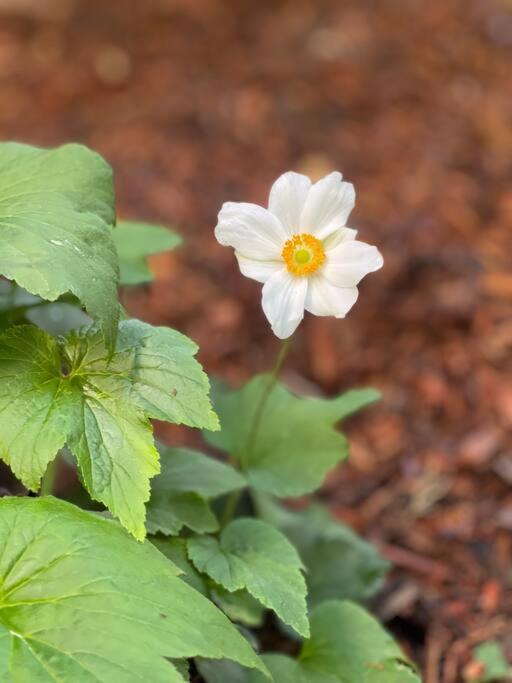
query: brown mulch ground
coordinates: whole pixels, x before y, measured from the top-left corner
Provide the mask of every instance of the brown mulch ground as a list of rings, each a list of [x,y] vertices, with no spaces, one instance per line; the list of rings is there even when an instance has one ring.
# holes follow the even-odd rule
[[[287,371],[290,382],[315,382],[329,394],[353,385],[374,384],[385,393],[380,406],[351,421],[352,459],[329,478],[322,495],[332,503],[333,513],[379,544],[396,568],[376,608],[424,669],[426,683],[463,681],[473,644],[498,637],[512,654],[512,267],[512,6],[509,0],[315,0],[156,0],[112,2],[105,0],[0,0],[0,138],[52,145],[69,140],[82,140],[105,155],[116,170],[121,215],[175,225],[187,240],[184,249],[155,260],[158,283],[128,298],[129,310],[153,322],[172,324],[198,340],[206,369],[236,382],[270,366],[276,346],[259,307],[259,285],[239,277],[231,251],[215,244],[211,228],[223,200],[264,201],[271,181],[290,167],[316,176],[337,167],[357,186],[358,204],[350,223],[384,252],[385,268],[362,284],[360,301],[346,321],[307,318],[295,343]]]

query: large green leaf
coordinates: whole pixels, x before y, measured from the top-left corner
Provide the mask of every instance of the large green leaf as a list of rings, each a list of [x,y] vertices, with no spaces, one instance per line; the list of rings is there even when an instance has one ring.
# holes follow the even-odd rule
[[[188,555],[198,570],[208,575],[219,584],[231,592],[245,589],[268,608],[273,609],[280,618],[302,635],[307,635],[309,631],[306,603],[306,585],[301,572],[302,564],[295,549],[281,532],[262,521],[251,519],[237,519],[226,526],[218,539],[210,536],[192,537],[188,542]]]
[[[213,600],[231,620],[250,627],[262,626],[265,608],[245,590],[230,592],[210,579],[201,575],[189,559],[187,553],[187,541],[183,538],[175,538],[155,536],[150,540],[158,549],[184,572],[182,578],[198,591],[206,595],[210,594]]]
[[[285,655],[277,654],[269,654],[262,657],[270,672],[275,682],[284,683],[420,683],[420,679],[411,667],[406,663],[392,659],[369,666],[367,670],[359,672],[355,675],[332,674],[322,670],[318,671],[315,667],[306,666],[300,661]],[[263,683],[265,678],[248,672],[239,665],[232,662],[225,662],[238,672],[243,671],[246,679],[234,679],[234,683]],[[224,664],[224,660],[207,660],[216,671]],[[225,678],[223,683],[232,683],[231,679]],[[208,683],[213,683],[208,678]]]
[[[124,401],[130,399],[149,417],[195,427],[203,427],[210,430],[218,429],[219,423],[209,399],[209,380],[194,357],[198,350],[197,345],[183,334],[166,327],[155,327],[137,320],[132,319],[121,322],[119,326],[119,336],[115,355],[106,368],[108,357],[98,335],[87,331],[80,335],[71,335],[65,350],[72,363],[79,363],[80,372],[88,375],[95,387]]]
[[[184,572],[182,578],[194,588],[205,595],[210,595],[213,600],[231,620],[249,627],[258,627],[262,625],[265,611],[265,607],[245,590],[230,592],[207,577],[203,577],[188,558],[186,546],[188,541],[183,538],[175,538],[155,536],[150,540],[160,551]]]
[[[306,578],[308,589],[308,604],[313,606],[330,599],[347,599],[364,602],[379,590],[389,568],[389,563],[380,556],[375,547],[363,540],[348,527],[333,520],[326,508],[319,503],[299,512],[288,510],[270,500],[265,496],[259,495],[255,501],[260,515],[263,519],[277,526],[288,537],[298,550],[306,569]]]
[[[192,450],[166,448],[161,446],[161,473],[153,479],[151,487],[151,497],[147,507],[147,529],[150,534],[160,532],[167,535],[177,535],[184,525],[198,533],[212,532],[218,530],[218,522],[208,503],[208,499],[242,488],[245,484],[244,478],[233,468],[212,458]]]
[[[184,573],[180,577],[198,591],[204,595],[208,595],[208,591],[205,580],[197,570],[188,558],[185,538],[174,538],[159,536],[154,536],[149,539],[158,549],[163,554]]]
[[[320,674],[306,670],[300,661],[286,655],[280,654],[268,654],[263,656],[274,682],[285,683],[339,683],[340,679],[326,672]],[[250,673],[235,663],[233,663],[233,666],[245,671],[246,677],[246,683],[263,683],[263,679],[257,676],[253,678]],[[361,683],[359,679],[350,682],[353,683]],[[381,683],[391,683],[385,680]]]
[[[118,524],[55,499],[8,498],[0,501],[0,669],[2,679],[16,683],[48,683],[56,681],[77,681],[88,683],[122,681],[182,682],[183,678],[166,658],[182,659],[197,655],[214,658],[228,657],[250,667],[262,666],[257,657],[245,640],[213,604],[179,578],[180,570],[148,543],[140,544],[133,541]]]
[[[245,478],[231,466],[212,457],[207,456],[200,452],[186,448],[174,448],[158,445],[161,456],[162,471],[152,484],[162,490],[171,490],[183,492],[194,492],[206,499],[211,499],[243,488],[246,484]]]
[[[300,657],[301,664],[307,672],[316,672],[319,681],[325,679],[320,676],[334,676],[342,683],[354,683],[365,680],[367,675],[379,670],[382,665],[392,670],[393,675],[404,673],[403,680],[409,682],[412,669],[401,649],[392,638],[370,614],[356,604],[346,601],[330,601],[318,606],[311,614],[311,639],[305,642]],[[393,680],[384,677],[384,681]]]
[[[360,607],[350,602],[330,601],[317,606],[311,613],[311,638],[305,642],[297,659],[281,654],[264,654],[262,658],[276,683],[421,683],[414,667],[406,658],[399,647],[375,619]],[[263,683],[266,679],[257,672],[250,671],[233,662],[198,659],[196,664],[207,683]]]
[[[115,340],[119,310],[117,298],[118,270],[117,255],[112,236],[112,225],[116,222],[111,168],[100,156],[80,145],[68,145],[52,150],[47,150],[15,143],[1,143],[0,148],[0,273],[32,293],[52,301],[69,291],[77,296],[90,314],[102,327],[107,345],[111,350]]]
[[[215,434],[204,434],[207,441],[228,453],[239,461],[252,487],[283,497],[298,496],[312,491],[320,486],[327,472],[348,454],[347,440],[333,428],[337,422],[359,408],[376,400],[380,394],[373,389],[355,390],[331,400],[298,397],[292,394],[282,385],[276,384],[270,392],[257,427],[254,427],[259,405],[269,386],[269,377],[265,375],[254,378],[240,390],[232,391],[216,387],[214,393],[214,404],[222,423],[222,431]]]
[[[170,329],[152,327],[135,319],[120,323],[116,350],[111,362],[101,334],[93,329],[71,334],[62,344],[36,328],[17,327],[0,336],[0,447],[2,457],[26,486],[35,490],[46,467],[66,442],[78,460],[85,485],[92,498],[105,504],[137,538],[144,538],[145,501],[149,499],[149,479],[159,471],[158,454],[153,442],[152,429],[148,418],[156,418],[198,426],[216,427],[216,418],[208,401],[208,379],[195,359],[196,346],[184,336]]]
[[[166,227],[133,221],[119,221],[113,235],[119,258],[120,276],[120,285],[133,285],[142,284],[153,280],[153,274],[146,262],[148,256],[173,249],[181,243],[181,237]]]

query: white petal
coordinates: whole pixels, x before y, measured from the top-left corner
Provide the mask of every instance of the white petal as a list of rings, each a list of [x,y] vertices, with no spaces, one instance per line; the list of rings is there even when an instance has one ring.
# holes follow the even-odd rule
[[[237,252],[234,253],[236,257],[242,274],[247,277],[262,283],[266,282],[272,274],[282,269],[283,265],[282,260],[278,261],[264,261],[246,258]]]
[[[333,285],[321,275],[317,275],[309,278],[308,283],[308,289],[305,304],[306,310],[317,316],[334,316],[338,318],[343,318],[353,306],[358,297],[358,291],[356,287],[336,287]]]
[[[218,221],[215,231],[215,235],[220,244],[233,247],[241,254],[247,257],[262,260],[268,260],[279,259],[282,249],[287,237],[283,227],[273,214],[264,208],[254,204],[226,202],[223,206],[218,216]]]
[[[338,172],[333,172],[317,182],[310,188],[301,216],[301,231],[313,234],[320,239],[324,239],[338,228],[345,226],[348,217],[355,204],[355,191],[353,185],[342,181],[342,175]]]
[[[304,316],[304,303],[308,286],[307,279],[291,275],[286,269],[282,269],[270,277],[265,284],[262,291],[262,306],[265,314],[271,324],[274,334],[281,339],[289,337],[295,330]]]
[[[329,250],[342,243],[342,242],[355,240],[358,232],[357,230],[347,227],[343,227],[330,234],[323,242],[324,249]]]
[[[383,264],[383,260],[382,256],[376,247],[367,244],[359,241],[344,241],[334,248],[326,252],[326,262],[322,269],[322,275],[332,284],[338,287],[351,287],[357,285],[364,276],[381,268]]]
[[[299,232],[300,224],[300,218],[311,184],[310,179],[306,176],[293,172],[287,172],[279,177],[272,186],[269,197],[269,209],[280,221],[289,235]]]

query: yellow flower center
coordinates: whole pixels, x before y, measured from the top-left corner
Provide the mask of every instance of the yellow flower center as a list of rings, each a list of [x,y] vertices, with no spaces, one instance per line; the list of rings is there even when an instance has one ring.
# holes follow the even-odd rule
[[[295,235],[286,242],[282,251],[282,256],[290,273],[297,276],[308,276],[315,272],[325,261],[325,252],[321,241],[312,235],[307,233]]]

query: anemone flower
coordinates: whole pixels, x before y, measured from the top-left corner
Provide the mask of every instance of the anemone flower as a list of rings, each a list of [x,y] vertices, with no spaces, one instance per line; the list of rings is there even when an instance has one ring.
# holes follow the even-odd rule
[[[271,188],[268,209],[255,204],[226,202],[219,213],[215,235],[220,244],[233,247],[242,274],[263,284],[262,295],[262,306],[276,336],[284,340],[293,333],[303,318],[305,310],[315,315],[344,318],[359,296],[357,286],[364,275],[382,268],[383,260],[377,248],[356,240],[357,231],[346,226],[346,222],[355,202],[355,192],[352,184],[344,182],[340,173],[333,172],[313,184],[307,176],[288,171],[279,177]]]

